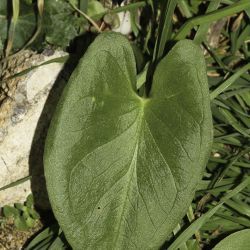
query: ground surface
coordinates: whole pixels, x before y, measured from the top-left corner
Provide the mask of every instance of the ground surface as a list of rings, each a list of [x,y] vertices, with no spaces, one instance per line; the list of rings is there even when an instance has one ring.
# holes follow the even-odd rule
[[[32,236],[42,229],[42,224],[39,220],[36,224],[35,227],[27,231],[21,231],[16,229],[14,224],[12,220],[10,220],[10,219],[6,221],[3,217],[0,217],[0,222],[1,220],[5,221],[1,224],[0,229],[0,250],[17,250],[21,249],[24,245],[30,238]]]

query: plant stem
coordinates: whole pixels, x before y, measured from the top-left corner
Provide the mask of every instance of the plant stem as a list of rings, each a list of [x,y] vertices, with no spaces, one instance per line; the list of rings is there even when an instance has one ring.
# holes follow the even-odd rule
[[[40,33],[42,29],[43,18],[44,6],[44,0],[37,0],[37,2],[38,14],[39,14],[37,18],[37,27],[36,31],[29,41],[24,45],[24,46],[19,52],[24,50],[26,48],[31,44],[33,43]]]
[[[94,26],[99,33],[101,33],[101,29],[100,28],[94,20],[82,11],[75,6],[75,5],[70,2],[70,4],[73,8],[74,9],[86,19]]]
[[[8,33],[8,39],[5,53],[7,58],[10,53],[13,45],[15,30],[16,24],[18,20],[20,8],[20,4],[19,0],[12,0],[12,11],[13,11],[11,20]]]
[[[187,2],[185,1],[187,0],[179,0],[178,3],[178,5],[183,15],[187,18],[191,18],[192,16],[191,10],[190,12]]]
[[[157,61],[163,56],[165,47],[168,40],[169,41],[171,39],[172,29],[172,20],[174,12],[175,9],[177,4],[177,0],[167,0],[169,1],[165,1],[161,12],[161,16],[159,26],[158,34],[156,43],[154,51],[153,61]]]

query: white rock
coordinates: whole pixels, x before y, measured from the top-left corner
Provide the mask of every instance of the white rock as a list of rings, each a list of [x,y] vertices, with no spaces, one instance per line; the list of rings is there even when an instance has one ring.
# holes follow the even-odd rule
[[[113,31],[121,33],[121,34],[126,35],[130,34],[132,31],[131,21],[130,12],[126,11],[127,12],[122,12],[118,13],[118,17],[119,17],[120,24],[118,28],[113,29]]]
[[[126,12],[120,12],[117,14],[119,19],[120,23],[119,27],[111,29],[115,32],[118,32],[124,35],[128,35],[132,32],[131,17],[130,12],[128,11],[124,11]],[[123,1],[121,5],[122,6],[124,6],[124,2],[126,1]]]
[[[52,87],[62,69],[63,64],[59,63],[51,63],[32,70],[22,82],[19,82],[13,98],[13,103],[8,111],[10,115],[3,124],[0,129],[0,188],[29,175],[32,170],[32,192],[37,191],[41,208],[48,208],[48,202],[44,185],[42,157],[44,139],[46,135],[46,129],[51,115],[48,111],[44,110],[45,104]],[[31,193],[31,184],[29,180],[24,183],[0,192],[0,207],[6,204],[24,201],[29,193]],[[36,64],[40,64],[51,59],[65,55],[65,52],[55,52],[53,56],[45,57],[43,61],[36,62]],[[40,118],[43,112],[43,118]]]

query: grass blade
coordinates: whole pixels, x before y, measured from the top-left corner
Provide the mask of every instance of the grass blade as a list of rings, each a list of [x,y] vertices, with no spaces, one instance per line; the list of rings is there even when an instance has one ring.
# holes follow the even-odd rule
[[[6,82],[17,77],[20,77],[25,75],[35,69],[42,66],[52,63],[64,63],[68,60],[69,56],[67,55],[65,56],[54,58],[38,65],[32,66],[29,68],[21,71],[4,79],[5,80],[0,81],[0,86],[5,82]]]
[[[13,44],[15,32],[16,25],[18,20],[20,9],[20,4],[19,0],[12,0],[12,11],[13,11],[11,20],[8,33],[8,39],[5,53],[6,55],[6,57],[8,57],[11,51]]]
[[[223,108],[219,108],[219,110],[224,117],[232,127],[246,137],[248,137],[249,139],[250,135],[244,131],[246,131],[246,128],[242,126],[238,119],[237,119],[227,110]]]
[[[59,231],[59,227],[58,224],[54,224],[46,228],[41,232],[29,243],[27,247],[25,247],[25,250],[36,250],[49,249],[44,246],[48,247],[53,243],[53,239],[57,236]]]
[[[248,0],[240,0],[240,1],[236,3],[222,9],[209,13],[205,15],[196,17],[191,19],[185,24],[182,27],[176,35],[174,40],[180,40],[185,39],[185,38],[192,29],[196,26],[210,23],[217,20],[233,15],[239,12],[243,11],[248,8],[250,8],[250,1]]]
[[[239,70],[229,78],[222,84],[217,88],[210,94],[210,99],[211,101],[217,97],[217,96],[223,92],[228,88],[242,75],[247,71],[250,70],[250,63],[246,65]]]
[[[5,186],[0,188],[0,191],[6,190],[7,189],[21,184],[29,180],[31,180],[32,177],[31,176],[27,176],[27,177],[22,178]]]
[[[179,0],[178,3],[178,5],[183,15],[187,18],[191,18],[192,16],[191,10],[190,12],[187,2],[185,1],[187,0]]]
[[[206,39],[206,35],[210,26],[210,23],[206,23],[206,24],[201,25],[198,30],[195,36],[195,40],[194,38],[195,43],[200,44],[204,39],[205,37]],[[214,11],[220,6],[221,0],[213,0],[215,1],[211,1],[207,9],[206,13],[210,13],[210,12]]]
[[[247,177],[244,181],[222,198],[220,202],[214,207],[204,214],[190,225],[187,229],[183,231],[175,241],[169,246],[168,250],[175,250],[177,249],[185,242],[190,238],[191,238],[194,233],[198,231],[207,220],[213,216],[224,203],[240,192],[250,184],[250,177]]]
[[[38,15],[37,20],[37,27],[36,31],[32,37],[31,38],[20,51],[24,50],[26,48],[33,43],[40,33],[42,29],[43,18],[44,6],[44,0],[37,0]]]
[[[154,52],[154,57],[153,59],[157,61],[158,60],[162,57],[164,52],[165,46],[167,41],[171,39],[172,27],[172,20],[174,12],[175,9],[177,4],[177,0],[167,0],[169,1],[165,1],[161,13],[161,17],[158,30],[158,34]]]

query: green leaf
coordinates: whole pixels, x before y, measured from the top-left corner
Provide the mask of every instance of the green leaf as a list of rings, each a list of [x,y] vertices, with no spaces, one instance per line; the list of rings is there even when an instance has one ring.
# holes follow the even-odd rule
[[[78,19],[74,14],[73,16],[73,11],[69,3],[65,1],[59,0],[51,0],[49,1],[45,1],[45,12],[44,23],[46,35],[46,41],[51,44],[59,46],[64,47],[68,46],[71,40],[77,36],[77,30],[79,27]]]
[[[21,203],[16,203],[14,204],[15,208],[17,208],[19,210],[25,212],[23,211],[27,211],[27,207],[26,207]]]
[[[20,230],[25,231],[29,229],[29,226],[28,226],[24,217],[18,216],[20,217],[16,217],[14,220],[14,223],[17,229]]]
[[[58,235],[59,227],[57,224],[54,224],[49,227],[46,228],[35,237],[28,245],[25,249],[28,250],[39,250],[48,249],[48,247],[52,244],[54,240],[57,236]]]
[[[20,6],[20,14],[17,21],[15,28],[15,32],[14,37],[13,46],[14,50],[22,48],[26,43],[32,36],[36,28],[36,14],[35,16],[34,5],[30,6],[21,1]],[[7,0],[1,0],[0,3],[0,39],[1,39],[3,44],[4,44],[7,38],[8,30],[8,21],[7,16],[9,15],[7,11]]]
[[[160,18],[158,35],[154,50],[154,58],[156,61],[162,58],[166,44],[170,39],[171,41],[172,31],[172,20],[174,12],[175,9],[177,4],[177,0],[168,0],[170,1],[165,1],[162,5],[161,18]]]
[[[3,208],[3,213],[6,218],[14,217],[18,217],[20,214],[20,212],[16,208],[11,206],[5,205]]]
[[[28,211],[30,216],[34,219],[35,219],[35,220],[40,218],[40,216],[33,208],[29,208]]]
[[[30,217],[29,217],[25,219],[26,225],[30,228],[34,227],[35,223],[35,220]]]
[[[94,0],[90,0],[92,1],[89,1],[87,12],[89,16],[94,16],[104,12],[105,10],[105,9],[102,4],[98,1]]]
[[[237,249],[242,250],[248,250],[250,245],[250,229],[246,229],[232,234],[227,237],[221,241],[215,246],[214,250],[233,250]]]
[[[0,56],[2,56],[3,52],[3,47],[4,49],[3,45],[3,43],[0,37]]]
[[[34,204],[34,198],[32,194],[29,194],[31,195],[27,195],[29,196],[27,197],[25,205],[29,208],[33,208]]]
[[[22,217],[25,219],[28,219],[30,216],[28,210],[27,210],[22,213]]]
[[[64,241],[64,239],[62,235],[59,235],[53,242],[49,248],[49,250],[63,250],[68,249]]]
[[[55,215],[73,249],[152,249],[160,247],[185,214],[201,179],[210,149],[212,137],[212,126],[204,58],[199,48],[190,41],[186,40],[177,43],[170,52],[159,64],[154,74],[152,89],[147,99],[139,97],[136,92],[136,67],[133,52],[129,43],[122,35],[114,33],[104,33],[98,36],[78,65],[65,89],[55,112],[47,138],[44,160],[46,181],[50,199]]]

